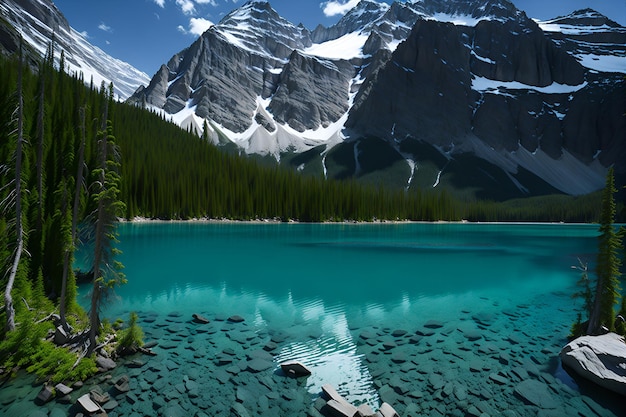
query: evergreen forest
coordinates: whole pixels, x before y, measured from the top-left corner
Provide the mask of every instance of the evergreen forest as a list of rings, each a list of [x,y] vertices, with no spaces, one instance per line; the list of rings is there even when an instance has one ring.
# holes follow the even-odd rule
[[[96,371],[88,351],[78,353],[84,360],[76,363],[76,353],[53,351],[42,338],[58,326],[49,320],[51,311],[59,311],[61,327],[69,333],[87,335],[92,349],[107,333],[93,330],[107,326],[99,321],[97,307],[102,291],[124,282],[121,266],[114,263],[115,223],[119,218],[189,219],[202,218],[247,220],[258,219],[296,220],[305,222],[398,220],[437,221],[441,220],[504,221],[595,222],[599,220],[601,193],[578,197],[555,195],[503,202],[461,200],[443,190],[405,190],[363,185],[355,180],[335,181],[312,175],[305,176],[277,165],[273,166],[216,147],[194,133],[182,130],[158,114],[113,100],[110,86],[86,84],[82,76],[66,74],[62,52],[59,66],[54,65],[55,50],[52,45],[36,73],[22,66],[17,58],[0,58],[0,258],[2,264],[2,289],[7,288],[0,316],[4,325],[0,331],[0,358],[5,368],[26,367],[41,375],[54,375],[54,379],[80,378]],[[72,268],[74,251],[81,242],[97,243],[100,238],[103,258],[94,260],[95,270],[101,264],[110,266],[111,271],[95,272],[93,308],[89,316],[76,304],[76,283]],[[616,211],[623,213],[621,202]]]

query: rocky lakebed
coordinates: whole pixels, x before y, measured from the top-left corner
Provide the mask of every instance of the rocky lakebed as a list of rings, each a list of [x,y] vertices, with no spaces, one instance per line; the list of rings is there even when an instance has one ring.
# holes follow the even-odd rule
[[[561,367],[558,355],[564,344],[568,325],[534,311],[542,307],[527,304],[505,309],[496,301],[484,299],[474,312],[463,308],[455,320],[424,319],[410,327],[406,322],[396,327],[355,321],[347,328],[354,347],[352,358],[358,363],[361,380],[337,382],[333,388],[356,406],[366,402],[375,411],[385,401],[401,416],[515,417],[536,416],[615,416],[624,412],[617,397],[592,387],[578,386]],[[109,416],[137,417],[142,416],[194,417],[215,416],[312,416],[330,415],[322,391],[323,380],[316,378],[317,364],[308,364],[313,375],[297,378],[286,375],[278,365],[292,353],[305,363],[307,354],[284,348],[296,339],[313,346],[325,338],[318,326],[303,322],[280,328],[257,325],[253,317],[231,316],[202,311],[195,317],[185,312],[138,312],[147,345],[156,355],[138,354],[118,362],[115,368],[104,371],[66,395],[61,393],[42,406],[34,403],[40,387],[34,386],[32,377],[20,376],[0,390],[0,416],[58,417],[87,414],[76,400],[88,392]],[[556,329],[538,335],[530,333],[533,328]]]

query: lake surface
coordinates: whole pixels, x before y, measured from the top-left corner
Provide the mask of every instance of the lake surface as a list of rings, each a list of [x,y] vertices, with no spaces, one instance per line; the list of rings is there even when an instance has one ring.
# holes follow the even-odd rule
[[[316,416],[322,384],[330,383],[353,404],[368,403],[375,411],[385,400],[403,416],[526,415],[619,415],[624,412],[617,397],[574,380],[560,367],[559,355],[579,305],[570,296],[576,289],[578,259],[594,262],[598,235],[596,225],[512,224],[272,224],[182,222],[172,223],[151,222],[120,225],[120,247],[128,281],[105,306],[104,316],[127,319],[129,311],[138,311],[147,341],[157,340],[156,357],[140,357],[140,368],[119,367],[113,377],[125,373],[131,376],[131,394],[110,393],[118,401],[108,415],[183,415]],[[307,378],[288,378],[277,365],[287,359],[299,359],[314,372]],[[209,325],[192,322],[194,312],[210,319]],[[532,388],[542,392],[528,393],[526,381],[533,381]],[[235,314],[245,321],[228,321]],[[102,389],[113,389],[103,380]]]

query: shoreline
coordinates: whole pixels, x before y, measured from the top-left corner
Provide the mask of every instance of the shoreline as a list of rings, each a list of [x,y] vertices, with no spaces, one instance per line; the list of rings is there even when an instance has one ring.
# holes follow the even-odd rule
[[[181,223],[222,224],[316,224],[324,225],[326,224],[357,225],[375,225],[412,224],[462,224],[485,225],[597,225],[600,223],[582,223],[527,221],[471,221],[467,220],[453,221],[444,220],[430,221],[404,220],[388,220],[356,221],[352,220],[334,221],[312,222],[305,222],[293,219],[286,221],[276,218],[245,220],[240,220],[224,218],[203,218],[179,219],[156,219],[137,216],[131,219],[126,219],[118,218],[119,223],[137,224],[152,223]],[[624,225],[620,223],[613,224],[618,227]]]

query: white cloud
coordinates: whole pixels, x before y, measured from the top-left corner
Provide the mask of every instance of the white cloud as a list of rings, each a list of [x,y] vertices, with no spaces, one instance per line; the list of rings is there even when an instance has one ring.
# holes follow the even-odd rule
[[[333,1],[329,1],[321,3],[319,7],[323,7],[323,13],[328,17],[339,15],[343,15],[358,4],[360,0],[348,0],[347,2]]]
[[[200,36],[201,35],[212,26],[214,25],[213,22],[203,18],[191,18],[189,26],[189,33]]]
[[[87,31],[83,31],[79,33],[86,39],[89,39],[90,38]]]
[[[191,15],[195,13],[195,6],[193,1],[191,0],[176,0],[176,4],[180,7],[183,13],[187,15]]]
[[[189,30],[180,25],[176,28],[181,34],[199,36],[201,35],[212,26],[214,25],[213,22],[203,18],[191,18],[189,22]]]
[[[111,27],[107,25],[103,22],[102,21],[98,27],[98,29],[99,29],[106,32],[112,32],[112,31]]]
[[[165,2],[165,0],[153,0],[159,7],[164,8]]]
[[[216,0],[196,0],[194,1],[198,4],[208,4],[216,7],[218,4]]]

